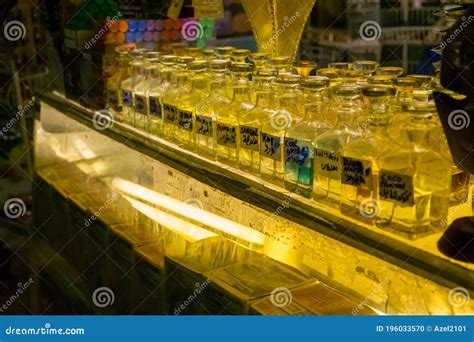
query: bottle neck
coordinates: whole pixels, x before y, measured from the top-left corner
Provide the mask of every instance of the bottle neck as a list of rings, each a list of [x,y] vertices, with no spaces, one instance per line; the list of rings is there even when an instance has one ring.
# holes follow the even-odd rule
[[[244,81],[246,82],[238,82],[233,85],[233,97],[232,101],[245,102],[249,103],[250,102],[251,102],[249,89],[248,84],[248,82]]]
[[[211,82],[211,87],[210,85],[211,93],[212,94],[217,94],[228,97],[227,96],[226,88],[227,86],[227,82],[225,78],[221,78],[217,79],[213,79]]]
[[[429,133],[434,126],[429,117],[422,117],[410,115],[410,120],[408,124],[406,129],[408,140],[414,144],[419,145],[428,146],[428,139]]]
[[[256,94],[256,107],[261,108],[271,108],[273,103],[273,97],[271,91],[267,90],[269,91],[258,91]]]
[[[192,81],[192,90],[205,90],[208,88],[208,84],[207,79],[203,76],[196,76],[198,77],[194,77]]]

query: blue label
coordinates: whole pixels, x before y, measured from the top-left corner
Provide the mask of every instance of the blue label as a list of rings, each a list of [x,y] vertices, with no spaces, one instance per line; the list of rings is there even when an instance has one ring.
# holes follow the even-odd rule
[[[282,158],[281,139],[280,137],[265,133],[262,132],[261,136],[261,140],[260,153],[262,156],[267,157],[273,159],[280,162]]]
[[[122,105],[127,107],[131,107],[132,105],[132,91],[128,90],[122,90]]]

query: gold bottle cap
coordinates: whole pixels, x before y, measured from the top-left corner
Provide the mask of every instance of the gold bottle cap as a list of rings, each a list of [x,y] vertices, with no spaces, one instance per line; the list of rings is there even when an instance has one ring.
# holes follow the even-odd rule
[[[159,59],[161,54],[158,52],[148,52],[144,53],[144,59],[148,61],[155,59]]]
[[[160,59],[161,63],[165,64],[166,65],[170,65],[175,63],[177,57],[174,55],[162,55]]]
[[[319,76],[323,76],[327,77],[331,79],[334,79],[338,77],[338,69],[332,68],[321,68],[316,71],[316,75]]]
[[[375,74],[380,75],[396,77],[400,76],[404,73],[404,69],[401,67],[391,66],[388,66],[384,67],[378,67]]]
[[[306,77],[301,80],[301,87],[305,89],[323,89],[329,87],[330,83],[330,79],[328,77],[322,76],[308,76],[310,77]]]
[[[176,62],[179,66],[186,67],[187,67],[189,63],[195,60],[195,58],[191,56],[179,56],[176,58]]]
[[[168,45],[168,49],[175,55],[182,55],[184,52],[187,46],[185,43],[179,42],[177,43],[173,43]]]
[[[191,56],[196,58],[200,56],[201,54],[201,48],[197,47],[188,47],[185,49],[186,55]]]
[[[360,61],[354,61],[352,67],[355,70],[359,70],[364,72],[364,74],[370,74],[376,71],[379,66],[379,63],[374,61],[366,60],[362,60]]]
[[[235,61],[239,61],[244,62],[244,61],[250,54],[250,50],[246,49],[235,49],[230,52],[230,54],[231,58]]]
[[[416,88],[422,86],[422,81],[418,79],[409,77],[396,77],[398,78],[393,78],[392,81],[395,86],[399,88]]]
[[[361,95],[361,87],[355,85],[345,84],[340,84],[342,85],[335,86],[333,89],[333,93],[335,96],[352,97],[357,97]]]
[[[132,60],[143,58],[143,55],[148,51],[145,49],[133,49],[129,51],[129,55]]]
[[[273,78],[277,76],[277,69],[273,68],[264,68],[255,70],[254,69],[253,76],[260,78]]]
[[[365,86],[362,88],[362,92],[364,96],[369,97],[383,97],[394,96],[396,92],[396,89],[392,86],[382,85],[376,84],[378,85],[371,85]]]
[[[315,62],[308,60],[299,60],[295,62],[294,61],[293,66],[294,68],[300,76],[305,77],[309,76],[309,75],[313,70],[317,68],[317,64]]]
[[[387,75],[381,74],[379,75],[373,75],[368,77],[367,79],[367,83],[370,84],[375,84],[392,85],[393,83],[392,81],[394,77],[390,75]]]
[[[231,51],[235,49],[234,47],[228,46],[221,46],[223,47],[218,47],[215,49],[218,56],[229,55],[230,55]]]
[[[208,62],[208,66],[211,71],[226,71],[229,65],[229,61],[225,59],[213,59]]]
[[[348,70],[352,69],[352,65],[351,63],[341,62],[336,62],[334,63],[330,63],[328,64],[328,68],[336,69],[341,70]]]
[[[188,66],[188,70],[195,71],[203,71],[207,69],[208,62],[201,60],[196,60],[198,61],[193,61],[189,62]]]
[[[423,75],[413,74],[411,75],[407,75],[407,77],[415,79],[420,81],[423,87],[424,86],[429,86],[430,82],[432,81],[433,77],[429,75]]]
[[[215,58],[216,56],[215,50],[211,49],[205,49],[201,51],[202,54],[206,59],[211,58]]]
[[[236,73],[250,73],[252,69],[250,64],[246,63],[236,63],[234,62],[230,64],[230,71]]]

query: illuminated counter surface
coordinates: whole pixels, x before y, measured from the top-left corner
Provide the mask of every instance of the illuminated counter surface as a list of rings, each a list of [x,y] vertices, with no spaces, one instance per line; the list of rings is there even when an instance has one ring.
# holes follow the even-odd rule
[[[287,245],[296,250],[303,244],[307,250],[297,251],[287,260],[279,254],[278,248],[266,243],[276,235],[263,229],[250,240],[260,239],[260,235],[264,236],[263,252],[292,266],[334,285],[339,284],[344,272],[350,275],[342,287],[351,288],[350,282],[360,282],[360,288],[354,291],[360,296],[369,295],[377,283],[386,286],[386,281],[395,286],[397,279],[381,274],[388,270],[400,273],[400,282],[406,275],[421,288],[420,282],[427,282],[426,288],[432,287],[443,292],[458,287],[463,287],[472,293],[474,289],[474,265],[453,260],[441,254],[437,249],[436,244],[442,233],[435,233],[412,240],[341,216],[338,211],[294,194],[241,171],[199,156],[164,140],[126,125],[116,122],[110,127],[98,130],[94,127],[92,118],[95,113],[53,92],[42,97],[43,112],[56,111],[80,124],[84,125],[99,134],[120,144],[124,150],[132,150],[193,179],[198,183],[226,194],[229,201],[240,202],[247,206],[267,213],[271,220],[280,219],[289,222],[288,234],[282,233],[281,237],[291,240],[302,240],[298,242],[290,241]],[[469,313],[472,308],[472,303],[461,310],[440,304],[435,303],[436,311],[446,313]],[[130,184],[116,177],[105,181],[125,189]],[[410,291],[408,283],[406,288],[399,288],[400,292],[404,293]],[[316,235],[314,245],[308,246],[313,243],[305,240]],[[158,195],[157,201],[168,200],[162,195]],[[299,234],[298,228],[303,236],[294,238],[294,234]],[[133,206],[133,190],[130,199]],[[148,208],[136,208],[143,211]],[[381,267],[384,271],[378,272]]]

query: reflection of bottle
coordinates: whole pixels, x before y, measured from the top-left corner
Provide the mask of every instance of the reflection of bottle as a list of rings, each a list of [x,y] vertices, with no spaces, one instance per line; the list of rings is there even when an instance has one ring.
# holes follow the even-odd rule
[[[314,142],[317,137],[332,127],[325,117],[325,113],[327,109],[328,93],[327,91],[330,81],[327,77],[317,76],[302,79],[301,85],[304,94],[305,112],[304,117],[302,121],[293,126],[289,127],[285,135],[284,144],[285,180],[285,188],[294,192],[298,189],[298,193],[306,197],[310,196],[313,187],[314,167]]]
[[[221,107],[216,113],[216,143],[217,159],[221,161],[232,165],[237,166],[239,158],[238,154],[240,142],[240,135],[238,121],[240,116],[245,114],[252,106],[250,102],[250,96],[248,78],[250,71],[250,65],[245,63],[232,63],[230,68],[233,78],[232,82],[233,96],[232,101],[226,106]]]
[[[227,96],[226,88],[227,82],[227,68],[228,62],[225,60],[210,60],[208,64],[210,75],[211,88],[208,96],[204,98],[196,104],[195,111],[195,140],[196,152],[200,155],[210,155],[214,160],[216,153],[215,145],[216,135],[216,112],[220,110],[220,108],[229,104],[230,100]]]
[[[340,206],[342,161],[341,154],[342,148],[360,135],[355,124],[355,119],[360,116],[362,109],[362,104],[360,95],[361,91],[359,87],[351,85],[341,85],[335,87],[333,90],[334,99],[332,105],[332,109],[335,113],[337,118],[336,125],[331,129],[319,136],[315,141],[315,152],[314,157],[315,173],[312,197],[319,201],[337,208]]]
[[[389,227],[393,229],[409,233],[421,233],[430,229],[430,225],[443,226],[447,216],[449,196],[451,185],[451,162],[446,158],[433,150],[428,141],[429,133],[433,126],[432,118],[436,113],[436,108],[432,102],[415,102],[406,109],[410,120],[406,126],[408,140],[398,149],[387,153],[379,159],[378,203],[380,211],[378,218],[377,225],[381,227]]]
[[[377,186],[377,179],[379,170],[378,159],[382,156],[397,148],[398,144],[388,136],[388,128],[394,114],[389,109],[390,100],[396,91],[392,86],[370,85],[363,88],[363,93],[367,103],[367,108],[362,119],[361,130],[361,136],[345,145],[342,150],[341,173],[341,213],[359,220],[372,222],[376,217]]]
[[[253,74],[253,83],[252,92],[256,94],[256,105],[249,111],[239,118],[240,139],[239,162],[239,167],[244,170],[254,173],[259,174],[260,170],[260,136],[262,121],[267,115],[267,110],[272,104],[271,98],[272,96],[271,83],[276,75],[276,69],[256,69]]]
[[[124,122],[129,124],[133,124],[133,89],[137,83],[138,83],[142,80],[144,76],[143,59],[143,55],[146,50],[142,49],[133,49],[129,54],[131,59],[132,71],[131,75],[127,80],[122,81],[121,85],[121,89],[122,111]]]
[[[297,75],[287,74],[280,74],[275,81],[275,92],[273,98],[273,102],[270,107],[266,117],[262,122],[260,149],[260,173],[262,178],[270,182],[283,187],[284,185],[284,137],[287,129],[301,120],[300,104],[301,92],[296,89],[298,85],[301,77]]]
[[[194,145],[194,134],[196,126],[195,123],[195,106],[207,95],[208,89],[208,78],[205,73],[207,65],[207,61],[194,61],[188,64],[188,68],[191,78],[191,90],[179,97],[177,104],[178,126],[175,136],[179,145],[184,145],[189,149],[193,149]]]

